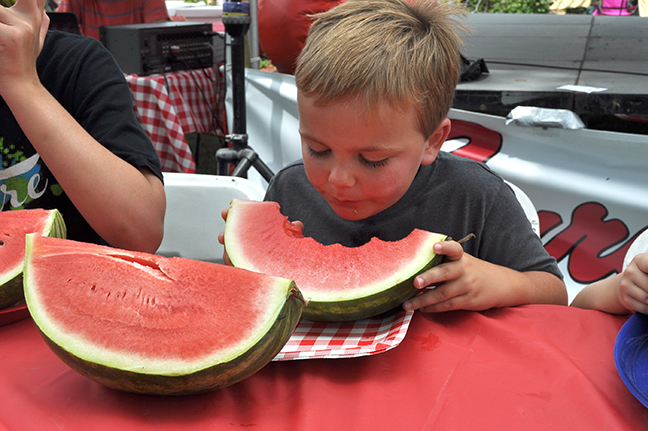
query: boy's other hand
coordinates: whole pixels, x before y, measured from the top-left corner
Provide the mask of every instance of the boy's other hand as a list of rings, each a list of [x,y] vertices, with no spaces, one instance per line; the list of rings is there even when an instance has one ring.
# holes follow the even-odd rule
[[[226,265],[230,265],[231,266],[232,264],[225,248],[224,239],[224,232],[220,232],[218,236],[218,242],[224,247],[223,260]],[[228,213],[228,209],[225,209],[221,211],[221,216],[226,223]]]
[[[500,293],[498,289],[486,288],[485,281],[491,278],[486,274],[491,271],[493,266],[468,254],[464,253],[462,245],[455,241],[443,241],[434,245],[434,251],[440,255],[445,255],[445,261],[416,277],[414,284],[418,289],[430,288],[427,291],[405,302],[402,307],[407,310],[420,310],[426,312],[435,312],[455,310],[484,310],[497,306]]]

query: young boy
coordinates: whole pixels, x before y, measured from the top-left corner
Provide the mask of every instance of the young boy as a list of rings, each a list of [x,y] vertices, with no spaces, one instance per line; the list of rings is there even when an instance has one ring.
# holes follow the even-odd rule
[[[512,191],[499,176],[480,163],[438,151],[450,132],[450,121],[446,116],[451,106],[456,84],[459,80],[461,43],[454,29],[460,27],[455,7],[426,0],[348,0],[342,4],[316,16],[304,47],[298,59],[295,75],[298,97],[303,160],[281,170],[269,184],[265,199],[279,202],[283,214],[293,221],[303,222],[303,233],[325,244],[340,243],[346,246],[360,246],[374,236],[384,240],[400,240],[416,228],[445,234],[457,239],[473,233],[476,237],[462,245],[454,241],[436,243],[435,252],[445,256],[445,262],[416,278],[415,285],[421,289],[437,286],[404,303],[404,309],[431,312],[461,309],[476,310],[533,303],[567,304],[567,293],[555,260],[548,255],[532,229]]]
[[[81,241],[107,243],[116,247],[152,252],[156,251],[162,239],[164,216],[166,207],[160,162],[151,142],[135,118],[132,107],[132,96],[122,73],[108,52],[96,40],[75,35],[47,30],[49,21],[44,11],[45,0],[19,0],[10,8],[0,7],[0,162],[0,211],[24,208],[58,208],[67,224],[69,238]]]
[[[648,252],[637,254],[621,274],[594,283],[586,287],[577,294],[570,306],[588,309],[593,309],[615,314],[626,314],[637,312],[648,314]]]

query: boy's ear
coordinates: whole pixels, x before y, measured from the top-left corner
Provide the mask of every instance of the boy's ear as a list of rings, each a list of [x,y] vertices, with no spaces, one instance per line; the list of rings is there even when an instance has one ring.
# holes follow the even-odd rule
[[[439,125],[427,140],[427,145],[424,152],[421,165],[429,165],[435,160],[443,144],[446,140],[451,130],[451,122],[449,118],[444,118]]]

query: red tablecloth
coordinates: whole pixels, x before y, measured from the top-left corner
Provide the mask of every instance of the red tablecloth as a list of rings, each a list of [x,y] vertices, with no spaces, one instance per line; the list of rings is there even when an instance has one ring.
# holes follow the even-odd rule
[[[0,328],[0,430],[111,430],[213,430],[236,429],[273,430],[531,430],[641,430],[648,426],[648,410],[631,395],[618,376],[613,359],[613,347],[616,335],[626,318],[593,311],[557,306],[534,305],[481,312],[456,312],[434,315],[415,313],[406,337],[399,346],[382,354],[351,359],[318,359],[271,363],[251,377],[233,386],[206,394],[180,397],[140,396],[108,389],[73,372],[49,351],[30,319]]]
[[[214,126],[218,97],[215,82],[216,72],[213,67],[208,69],[190,70],[145,76],[130,74],[126,76],[135,102],[134,111],[144,129],[151,138],[161,160],[163,171],[195,173],[195,162],[184,134],[193,133],[215,134]]]

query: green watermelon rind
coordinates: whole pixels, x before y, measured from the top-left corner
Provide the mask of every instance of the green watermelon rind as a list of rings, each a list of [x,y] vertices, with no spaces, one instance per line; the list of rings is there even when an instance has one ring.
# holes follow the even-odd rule
[[[281,314],[286,299],[276,297],[272,298],[272,303],[265,306],[273,308],[264,319],[264,326],[259,327],[257,333],[250,333],[249,337],[241,341],[236,345],[229,346],[229,350],[205,354],[203,358],[188,361],[180,359],[154,358],[139,354],[137,351],[127,352],[101,347],[88,340],[83,336],[82,331],[76,332],[72,329],[66,328],[50,318],[45,310],[45,306],[40,300],[38,293],[31,287],[33,283],[29,266],[26,264],[25,279],[26,302],[32,318],[43,335],[52,342],[60,346],[69,353],[88,363],[92,363],[108,367],[141,374],[176,376],[191,374],[217,363],[224,363],[234,360],[262,338],[264,334],[270,331],[275,321]],[[290,297],[295,285],[291,280],[276,278],[275,289]]]
[[[421,289],[416,288],[413,283],[414,279],[422,273],[441,263],[445,257],[441,255],[436,255],[422,269],[405,280],[369,296],[337,301],[317,301],[309,300],[302,313],[302,318],[317,321],[340,322],[359,320],[374,317],[397,307],[420,293]]]
[[[437,233],[426,232],[427,236],[426,240],[420,244],[417,250],[412,250],[412,259],[408,261],[397,271],[391,274],[387,277],[377,282],[367,284],[362,288],[354,290],[354,298],[349,298],[346,292],[338,291],[324,292],[320,291],[314,292],[306,290],[310,296],[306,299],[315,303],[333,303],[343,301],[348,301],[355,298],[359,300],[382,295],[385,290],[394,288],[398,286],[405,287],[407,283],[412,281],[415,276],[436,265],[435,260],[437,256],[433,249],[434,244],[446,240],[448,236]]]
[[[0,309],[7,307],[23,299],[24,299],[23,284],[23,270],[24,262],[20,261],[15,267],[6,269],[0,276]],[[66,226],[61,213],[55,209],[49,213],[48,220],[43,229],[39,234],[44,236],[48,236],[61,238],[65,238],[67,234]]]
[[[284,305],[272,326],[257,342],[240,355],[226,362],[218,363],[190,373],[179,375],[146,374],[123,370],[83,360],[64,349],[43,334],[44,339],[53,352],[71,368],[80,374],[110,388],[129,392],[150,395],[184,395],[200,393],[216,390],[232,385],[249,377],[268,364],[279,353],[294,331],[299,321],[304,302],[300,292],[293,283],[290,292]]]

